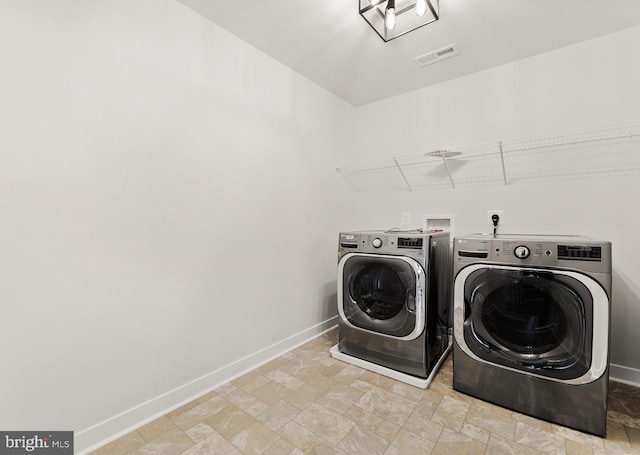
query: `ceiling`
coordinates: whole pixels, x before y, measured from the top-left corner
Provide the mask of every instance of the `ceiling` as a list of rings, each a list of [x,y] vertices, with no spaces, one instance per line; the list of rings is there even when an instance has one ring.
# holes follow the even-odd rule
[[[358,0],[178,0],[223,28],[355,106],[363,105],[441,82],[614,32],[640,24],[640,0],[440,0],[440,20],[385,44],[358,13]],[[413,58],[455,43],[460,55],[420,68]]]

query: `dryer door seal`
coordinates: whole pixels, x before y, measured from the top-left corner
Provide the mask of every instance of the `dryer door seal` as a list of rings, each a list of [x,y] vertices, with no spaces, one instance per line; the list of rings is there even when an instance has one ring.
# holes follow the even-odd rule
[[[555,381],[579,384],[591,382],[604,374],[608,363],[609,299],[600,285],[590,277],[576,272],[561,270],[536,269],[478,264],[463,268],[454,281],[454,330],[456,341],[463,351],[478,361]]]

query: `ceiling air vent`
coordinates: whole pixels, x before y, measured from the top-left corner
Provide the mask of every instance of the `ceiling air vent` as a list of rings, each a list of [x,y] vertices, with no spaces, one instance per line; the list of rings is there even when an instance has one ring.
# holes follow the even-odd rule
[[[448,46],[442,48],[414,58],[420,67],[422,67],[439,62],[448,58],[456,56],[460,54],[460,52],[455,43]]]

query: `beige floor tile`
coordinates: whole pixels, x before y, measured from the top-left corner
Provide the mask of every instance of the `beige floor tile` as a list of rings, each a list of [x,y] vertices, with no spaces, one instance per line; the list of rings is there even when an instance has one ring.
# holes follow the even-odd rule
[[[249,455],[257,455],[261,454],[274,444],[280,437],[261,423],[256,421],[243,430],[238,433],[230,439],[230,442],[244,454]]]
[[[365,394],[360,390],[344,384],[338,383],[321,397],[316,400],[316,403],[321,405],[324,407],[340,414],[344,413],[357,401]]]
[[[326,391],[330,390],[337,383],[334,379],[321,374],[313,376],[306,380],[306,383],[315,387],[321,390]]]
[[[545,453],[557,454],[562,453],[565,449],[565,439],[541,428],[537,426],[533,426],[519,421],[516,425],[515,436],[515,441],[519,443]]]
[[[518,443],[511,439],[507,439],[495,434],[491,434],[485,450],[487,455],[538,455],[542,453],[536,450]]]
[[[324,374],[327,369],[324,365],[312,361],[307,359],[298,360],[293,362],[286,368],[282,368],[282,370],[304,382],[309,382],[318,375]]]
[[[243,410],[234,405],[231,404],[203,421],[207,424],[223,437],[229,439],[247,427],[255,421],[254,418]]]
[[[163,416],[145,425],[137,430],[140,434],[146,441],[150,441],[155,438],[166,432],[176,428],[175,424],[166,416]]]
[[[385,421],[382,417],[375,415],[363,409],[356,406],[352,406],[342,415],[346,418],[358,425],[369,430],[374,431]]]
[[[273,360],[257,368],[255,371],[264,375],[271,371],[278,369],[282,369],[284,371],[291,371],[291,360],[290,360],[283,356]]]
[[[366,392],[370,390],[374,385],[368,382],[360,380],[361,379],[357,379],[351,383],[350,386],[357,389],[363,391],[361,392]]]
[[[486,410],[493,413],[503,414],[511,419],[512,411],[504,409],[498,407],[494,410],[492,405],[476,398],[451,389],[445,395],[458,401],[466,403],[472,408]]]
[[[565,443],[566,443],[565,447],[566,455],[594,455],[593,447],[583,444],[579,443],[569,439],[565,439]]]
[[[625,446],[630,447],[631,445],[624,426],[622,424],[610,421],[608,420],[606,428],[606,434],[605,443],[607,441],[611,442]]]
[[[378,387],[373,387],[360,398],[354,405],[357,406],[383,418],[399,425],[403,424],[415,407],[416,403],[385,390]]]
[[[609,387],[609,409],[615,411],[621,412],[627,415],[632,416],[640,417],[640,389],[636,387],[613,381],[611,381]]]
[[[186,430],[204,421],[204,420],[230,405],[230,403],[221,396],[216,396],[203,403],[199,404],[183,413],[171,419],[173,422],[179,429]]]
[[[338,363],[340,361],[333,358],[329,352],[327,347],[326,350],[319,353],[311,359],[311,360],[328,368]]]
[[[163,434],[135,450],[129,453],[132,455],[155,455],[159,454],[166,455],[177,455],[182,453],[194,445],[193,441],[183,432],[177,428]]]
[[[219,386],[214,390],[209,393],[212,394],[218,394],[222,396],[225,396],[232,392],[236,390],[237,388],[233,383],[229,382]],[[205,395],[206,398],[210,394]]]
[[[122,455],[127,454],[145,444],[145,440],[138,432],[134,431],[134,432],[129,433],[122,437],[92,452],[93,455]]]
[[[476,398],[467,396],[459,392],[455,392],[462,396],[464,396],[471,400],[474,407],[483,411],[489,411],[493,414],[501,415],[507,419],[511,420],[515,420],[513,416],[514,412],[510,409],[488,403],[484,401],[480,400]]]
[[[257,401],[256,397],[241,389],[232,384],[229,384],[229,387],[223,388],[218,389],[218,393],[228,401],[233,404],[242,409],[246,409],[253,405]],[[262,386],[259,390],[265,386]]]
[[[625,427],[624,428],[627,434],[627,436],[631,446],[636,449],[640,451],[640,430],[635,428]]]
[[[389,442],[393,441],[396,437],[402,428],[401,426],[386,420],[383,420],[377,427],[374,432]]]
[[[264,452],[263,451],[263,455],[277,455],[290,454],[296,450],[295,446],[288,441],[284,439],[279,439]],[[301,452],[302,454],[305,452]]]
[[[297,378],[286,373],[279,369],[270,372],[264,375],[272,381],[281,385],[290,390],[295,390],[302,386],[304,382]]]
[[[287,401],[281,400],[268,408],[257,416],[256,419],[272,430],[277,431],[297,416],[301,409],[299,409]]]
[[[347,364],[342,362],[338,362],[330,367],[324,369],[322,373],[323,375],[328,377],[333,378],[350,365]]]
[[[255,371],[252,371],[232,381],[232,384],[246,392],[251,393],[264,385],[269,382],[269,378]]]
[[[640,452],[636,449],[629,446],[606,440],[604,441],[605,451],[606,454],[615,455],[638,455]]]
[[[482,409],[472,407],[467,414],[466,418],[466,422],[508,439],[514,439],[516,427],[516,422],[511,418],[511,414],[495,413]]]
[[[215,431],[206,438],[183,453],[182,455],[240,455],[243,453],[239,450]]]
[[[203,403],[209,400],[210,399],[215,397],[219,395],[217,391],[215,390],[212,391],[207,393],[199,397],[195,400],[198,403]]]
[[[521,422],[526,424],[543,430],[549,432],[553,433],[553,424],[542,420],[536,419],[527,415],[521,414],[516,412],[512,412],[511,418],[517,422]]]
[[[269,406],[266,404],[258,400],[256,400],[245,408],[244,410],[250,415],[255,418],[258,415],[266,410]]]
[[[386,439],[364,428],[354,426],[351,430],[336,447],[350,454],[382,455],[388,447],[389,443]]]
[[[441,399],[437,401],[431,401],[423,397],[416,405],[411,415],[422,419],[427,420],[431,419],[440,405]]]
[[[608,410],[607,414],[607,418],[608,422],[616,422],[628,427],[640,429],[640,415],[634,415],[632,416],[620,413],[620,412]]]
[[[431,419],[433,421],[445,427],[452,429],[456,431],[460,431],[470,408],[468,403],[458,400],[448,396],[444,396],[438,405]]]
[[[367,382],[379,388],[386,390],[390,390],[394,386],[397,381],[393,379],[387,377],[370,371],[366,371],[358,377],[359,380]]]
[[[167,414],[167,416],[171,419],[199,405],[200,403],[196,400],[194,400],[190,402],[175,409]]]
[[[424,394],[421,400],[422,401],[426,401],[431,402],[437,404],[439,404],[442,399],[445,395],[446,394],[444,394],[432,389],[433,388],[428,388],[428,389],[424,391]]]
[[[486,447],[486,444],[480,442],[468,437],[461,433],[445,428],[442,433],[430,455],[484,455]]]
[[[274,404],[280,400],[286,397],[291,391],[285,387],[275,382],[269,382],[252,393],[252,396],[262,402],[270,406]]]
[[[312,405],[300,413],[294,420],[303,427],[330,443],[336,445],[345,437],[355,424],[342,416],[336,413],[316,404]]]
[[[437,442],[444,428],[441,424],[428,419],[421,418],[420,416],[413,414],[408,419],[401,428],[408,430],[424,439],[434,442]]]
[[[294,352],[297,357],[302,358],[311,359],[315,357],[322,349],[326,349],[323,343],[320,343],[314,340],[296,349]]]
[[[196,444],[202,441],[210,436],[215,433],[215,430],[209,425],[203,422],[202,422],[187,430],[185,432],[190,439]]]
[[[413,401],[418,402],[423,398],[425,394],[425,390],[411,385],[396,381],[389,390],[393,393]]]
[[[311,431],[294,421],[290,421],[277,432],[281,437],[290,442],[299,449],[303,451],[307,450],[318,440],[318,436]]]
[[[451,397],[459,395],[459,392],[453,390],[451,384],[434,381],[429,384],[429,390],[442,394],[444,396],[449,396]]]
[[[337,374],[332,378],[343,384],[349,385],[352,383],[362,375],[366,371],[361,368],[352,365],[348,365],[348,366],[344,368]]]
[[[595,436],[580,432],[576,430],[554,424],[552,423],[553,433],[568,440],[584,445],[588,446],[596,450],[604,450],[604,446],[603,439]]]
[[[464,423],[461,430],[461,433],[469,437],[485,444],[487,443],[490,436],[490,432],[484,429],[472,424],[468,423]]]
[[[384,453],[386,455],[397,455],[420,454],[431,454],[435,444],[418,436],[415,434],[406,430],[401,430]]]
[[[328,443],[321,439],[319,439],[311,445],[308,449],[304,451],[304,455],[356,455],[354,454],[348,454],[338,448],[334,445]]]
[[[285,396],[284,399],[301,410],[306,408],[325,394],[325,390],[316,387],[308,383],[304,383],[301,387]]]

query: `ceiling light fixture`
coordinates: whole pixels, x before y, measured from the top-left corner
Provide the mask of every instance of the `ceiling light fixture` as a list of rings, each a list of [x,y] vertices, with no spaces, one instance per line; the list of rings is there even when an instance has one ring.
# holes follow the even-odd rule
[[[430,23],[437,21],[439,18],[439,0],[359,0],[359,13],[385,42],[389,41]]]

